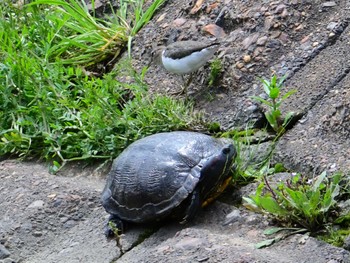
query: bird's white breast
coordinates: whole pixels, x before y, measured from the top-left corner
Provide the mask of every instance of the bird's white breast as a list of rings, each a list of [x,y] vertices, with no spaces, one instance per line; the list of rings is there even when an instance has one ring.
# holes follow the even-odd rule
[[[217,50],[213,49],[206,48],[200,51],[196,52],[195,52],[188,56],[178,59],[174,59],[167,57],[164,56],[165,51],[162,52],[162,63],[165,69],[169,71],[170,72],[178,74],[186,74],[197,70],[207,62],[212,56],[215,52]]]

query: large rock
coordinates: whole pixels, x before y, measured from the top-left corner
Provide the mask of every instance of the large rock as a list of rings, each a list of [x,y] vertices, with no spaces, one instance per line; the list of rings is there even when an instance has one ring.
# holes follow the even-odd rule
[[[296,89],[297,93],[293,95],[283,109],[286,111],[302,111],[305,115],[292,130],[288,131],[278,142],[276,158],[284,163],[288,168],[302,172],[320,172],[324,170],[337,171],[335,170],[350,171],[350,91],[348,87],[350,86],[349,66],[350,56],[349,49],[350,35],[350,28],[347,28],[340,39],[334,45],[330,46],[324,50],[304,67],[303,71],[299,72],[288,82],[288,86]]]

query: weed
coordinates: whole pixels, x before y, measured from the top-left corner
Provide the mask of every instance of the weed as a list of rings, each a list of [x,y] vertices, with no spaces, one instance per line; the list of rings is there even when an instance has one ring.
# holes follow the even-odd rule
[[[288,237],[289,236],[296,234],[306,233],[307,231],[307,229],[299,228],[273,227],[268,229],[263,232],[265,236],[271,236],[276,234],[279,233],[279,235],[271,238],[269,239],[267,239],[256,244],[255,247],[259,249],[262,248],[270,246],[275,243]],[[280,233],[283,232],[282,234]]]
[[[280,183],[275,187],[271,186],[264,175],[264,180],[257,188],[255,195],[248,197],[243,197],[247,207],[267,214],[281,223],[290,226],[301,226],[309,231],[314,233],[319,230],[325,227],[327,223],[331,222],[336,210],[337,198],[340,193],[340,188],[339,184],[342,179],[342,174],[338,173],[328,178],[326,172],[324,172],[316,178],[309,180],[305,177],[299,174],[294,175],[284,183]]]
[[[281,164],[277,164],[276,168],[269,168],[270,163],[270,159],[273,149],[273,144],[268,143],[264,145],[262,139],[259,137],[267,134],[256,129],[248,128],[249,126],[248,124],[245,130],[236,131],[238,130],[232,130],[225,132],[221,133],[221,137],[229,138],[233,139],[234,146],[237,152],[237,155],[235,159],[235,170],[233,180],[236,184],[241,185],[245,185],[249,183],[262,177],[265,173],[272,174],[278,170],[282,170]]]
[[[349,225],[344,229],[334,229],[334,227],[328,227],[326,233],[317,236],[317,237],[322,240],[328,243],[338,247],[342,247],[344,244],[345,239],[350,235],[350,232]]]
[[[264,104],[268,109],[266,113],[265,111],[265,116],[268,122],[273,129],[279,136],[285,132],[285,129],[288,123],[293,116],[294,112],[288,112],[283,118],[281,112],[280,107],[283,101],[296,92],[296,90],[292,90],[288,92],[283,96],[281,98],[281,91],[282,85],[286,77],[280,78],[282,79],[277,79],[276,75],[273,75],[270,81],[260,78],[263,85],[264,91],[270,100],[266,100],[262,98],[257,96],[253,96],[252,98]]]
[[[211,62],[210,67],[211,71],[210,72],[209,81],[208,85],[211,86],[215,85],[215,83],[217,83],[219,79],[219,76],[222,70],[222,64],[220,59],[216,58]]]

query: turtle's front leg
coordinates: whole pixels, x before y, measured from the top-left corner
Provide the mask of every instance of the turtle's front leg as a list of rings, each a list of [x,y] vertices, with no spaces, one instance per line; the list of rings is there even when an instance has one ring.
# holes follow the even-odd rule
[[[200,192],[198,189],[195,189],[191,195],[187,198],[190,198],[188,207],[186,208],[185,215],[183,219],[180,223],[182,224],[186,223],[194,218],[197,213],[201,207],[201,203]]]
[[[125,222],[124,222],[118,217],[114,215],[110,215],[110,216],[106,224],[104,229],[104,233],[107,238],[112,238],[119,235],[125,231]]]

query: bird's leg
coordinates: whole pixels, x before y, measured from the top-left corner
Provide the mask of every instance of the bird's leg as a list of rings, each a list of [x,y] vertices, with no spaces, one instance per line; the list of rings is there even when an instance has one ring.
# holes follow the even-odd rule
[[[181,75],[182,81],[183,83],[181,91],[177,92],[170,93],[173,95],[181,95],[185,94],[187,98],[187,91],[188,87],[191,83],[193,78],[193,74],[192,73],[188,76],[190,77],[186,80],[184,76],[185,75]]]
[[[185,85],[184,83],[184,87],[183,91],[187,96],[187,89],[191,83],[193,78],[193,73],[190,73],[189,77],[186,83],[184,80]]]

